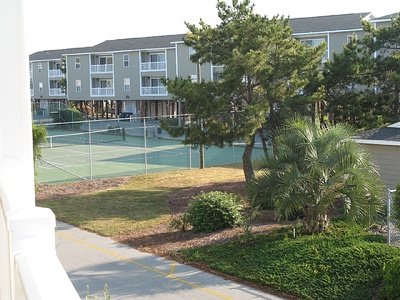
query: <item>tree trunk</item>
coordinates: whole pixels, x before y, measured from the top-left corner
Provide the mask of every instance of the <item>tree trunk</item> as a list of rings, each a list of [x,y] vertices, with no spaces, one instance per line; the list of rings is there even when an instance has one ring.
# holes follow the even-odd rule
[[[269,154],[268,153],[267,140],[265,136],[262,128],[261,127],[258,131],[258,133],[260,137],[264,153],[265,156],[267,157]]]
[[[303,228],[306,233],[314,233],[318,234],[321,233],[327,229],[329,223],[329,219],[326,213],[315,215],[311,206],[307,206],[304,210],[303,227]]]
[[[245,177],[246,183],[248,185],[252,179],[254,175],[253,167],[251,157],[252,159],[252,153],[255,143],[255,135],[253,134],[249,142],[246,143],[245,149],[243,155],[242,154],[243,169]]]

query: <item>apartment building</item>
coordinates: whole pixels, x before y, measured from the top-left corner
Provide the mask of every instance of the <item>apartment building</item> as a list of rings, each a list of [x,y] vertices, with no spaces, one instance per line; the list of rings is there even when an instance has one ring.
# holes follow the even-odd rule
[[[31,94],[32,102],[37,104],[37,110],[44,114],[49,113],[49,103],[57,101],[74,101],[84,111],[89,114],[91,109],[92,114],[101,112],[107,116],[116,116],[122,113],[137,116],[154,118],[169,115],[175,115],[181,112],[181,107],[162,83],[162,78],[189,77],[193,79],[197,78],[197,66],[189,60],[193,49],[184,45],[183,41],[185,34],[108,40],[91,47],[43,51],[30,54]],[[349,14],[289,19],[293,32],[293,37],[313,47],[325,41],[327,46],[324,60],[331,58],[333,52],[341,52],[344,45],[352,35],[362,38],[365,33],[362,28],[361,18],[370,22],[377,26],[387,26],[395,15],[385,16],[376,19],[372,13],[355,13]],[[218,76],[222,71],[221,67],[205,64],[201,68],[201,77],[205,80],[218,80]],[[67,80],[67,90],[63,90],[60,81],[65,76]],[[62,57],[66,64],[66,73],[61,72]]]

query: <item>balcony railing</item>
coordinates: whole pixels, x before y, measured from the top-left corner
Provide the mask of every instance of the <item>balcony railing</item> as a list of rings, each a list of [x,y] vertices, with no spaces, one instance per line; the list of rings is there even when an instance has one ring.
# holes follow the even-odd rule
[[[91,96],[114,96],[114,88],[92,88],[91,91]]]
[[[158,62],[145,62],[141,63],[141,71],[153,71],[166,70],[166,63],[165,61],[162,61]]]
[[[61,88],[54,88],[49,90],[49,95],[52,96],[65,96],[65,94],[62,90]]]
[[[164,86],[159,86],[155,87],[142,87],[141,92],[142,90],[142,95],[167,95],[167,88]]]
[[[91,72],[92,74],[97,73],[112,73],[113,71],[113,64],[104,64],[100,65],[91,65]]]
[[[54,70],[49,70],[49,77],[63,77],[64,75],[62,71],[58,69],[52,69]]]

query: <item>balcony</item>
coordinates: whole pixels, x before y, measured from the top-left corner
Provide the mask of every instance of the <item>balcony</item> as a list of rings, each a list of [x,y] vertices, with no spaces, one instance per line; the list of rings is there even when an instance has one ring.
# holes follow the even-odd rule
[[[141,90],[141,94],[144,95],[166,95],[168,94],[167,89],[165,86],[155,86],[153,87],[142,87]]]
[[[114,96],[114,88],[92,88],[91,91],[91,96]]]
[[[64,75],[60,69],[52,69],[54,70],[49,70],[48,74],[50,78],[59,77],[63,77]]]
[[[62,90],[61,88],[50,88],[49,93],[50,96],[65,96],[65,94]]]
[[[141,63],[141,71],[162,71],[166,70],[166,62],[164,61],[161,61],[157,62],[145,62]]]
[[[91,73],[94,74],[112,73],[113,71],[113,64],[101,64],[99,65],[91,65]]]

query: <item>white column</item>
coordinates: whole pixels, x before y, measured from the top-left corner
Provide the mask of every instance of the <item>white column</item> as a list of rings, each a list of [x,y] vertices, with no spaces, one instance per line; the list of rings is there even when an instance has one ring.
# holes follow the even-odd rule
[[[18,200],[8,204],[11,206],[3,208],[7,211],[20,209],[34,206],[34,175],[32,141],[32,135],[30,107],[29,72],[29,67],[28,56],[25,52],[24,43],[22,7],[22,0],[0,0],[0,40],[2,45],[0,48],[0,65],[2,69],[0,77],[0,102],[1,106],[0,113],[0,181],[3,189],[11,194]]]
[[[73,286],[56,255],[55,246],[55,217],[51,210],[35,206],[32,124],[30,109],[29,73],[28,55],[25,50],[24,43],[24,37],[22,0],[0,0],[0,65],[2,69],[0,77],[0,227],[0,299],[15,300],[35,299],[42,300],[53,299],[78,300],[79,296]]]

